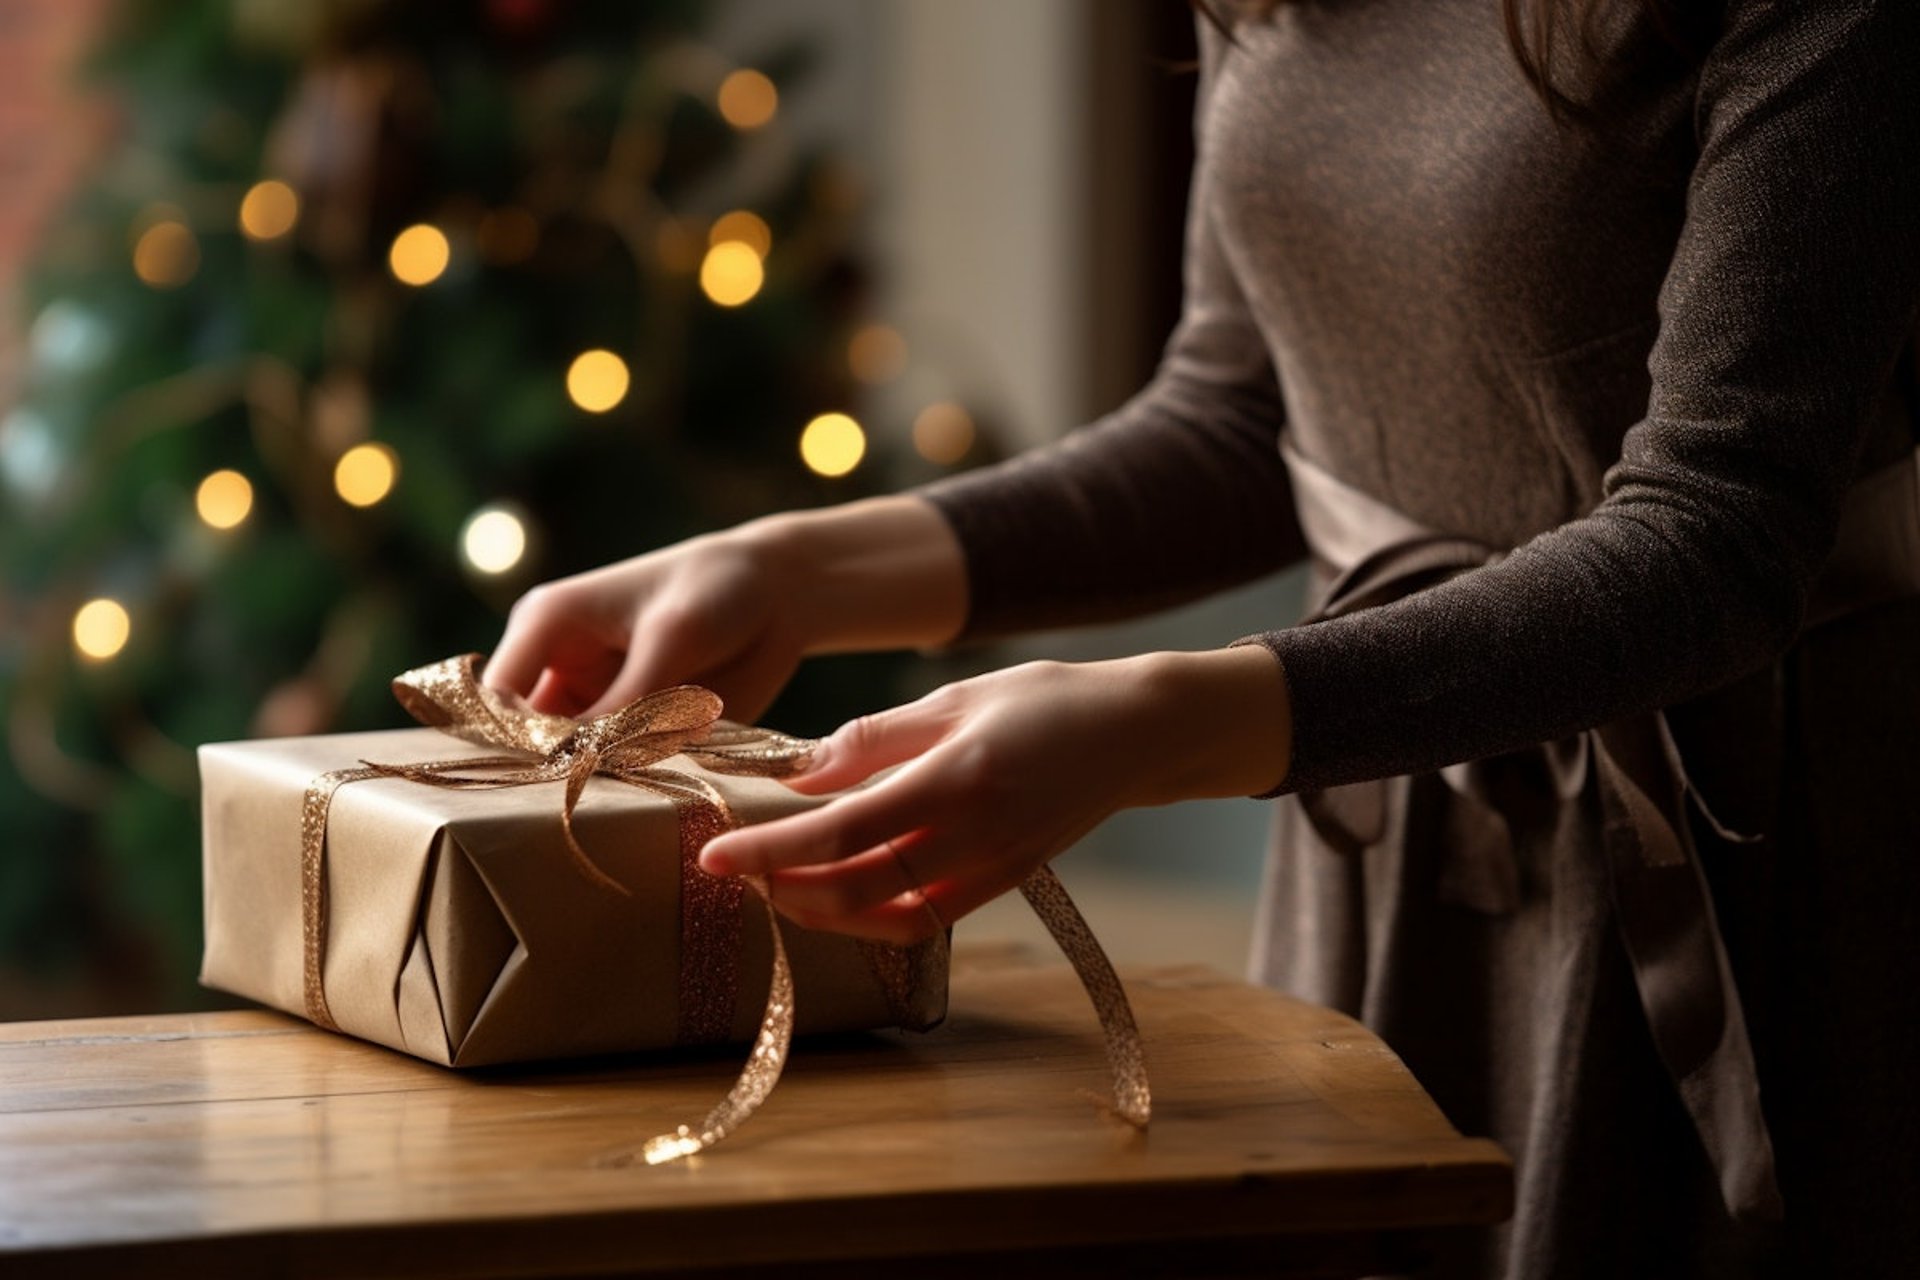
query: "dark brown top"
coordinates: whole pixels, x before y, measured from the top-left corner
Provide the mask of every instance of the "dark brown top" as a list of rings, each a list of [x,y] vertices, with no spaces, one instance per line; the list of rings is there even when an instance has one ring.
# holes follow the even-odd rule
[[[1136,614],[1262,575],[1306,555],[1277,441],[1419,523],[1512,553],[1393,604],[1260,637],[1283,664],[1295,712],[1291,790],[1425,770],[1546,740],[1690,697],[1770,662],[1794,639],[1851,478],[1901,446],[1909,419],[1889,375],[1915,328],[1920,252],[1920,4],[1734,2],[1704,63],[1680,60],[1627,4],[1600,34],[1604,57],[1571,81],[1606,122],[1599,130],[1555,125],[1518,76],[1491,0],[1283,4],[1269,20],[1240,24],[1235,48],[1205,27],[1183,314],[1156,378],[1124,407],[1048,449],[923,489],[959,533],[969,564],[974,635]]]

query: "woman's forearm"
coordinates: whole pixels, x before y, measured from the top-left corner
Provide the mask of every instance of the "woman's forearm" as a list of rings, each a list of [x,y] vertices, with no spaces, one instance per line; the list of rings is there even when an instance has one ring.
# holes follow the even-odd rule
[[[1139,804],[1159,804],[1199,798],[1220,798],[1263,794],[1281,785],[1290,770],[1291,709],[1284,675],[1272,654],[1258,645],[1193,652],[1156,652],[1117,662],[1141,688],[1140,705],[1146,709],[1144,737],[1152,763],[1132,801]]]
[[[737,531],[763,554],[790,595],[787,603],[804,652],[811,654],[899,648],[928,648],[951,641],[965,624],[968,606],[967,570],[963,552],[946,519],[927,502],[909,495],[868,499],[817,510],[786,513],[756,521]]]

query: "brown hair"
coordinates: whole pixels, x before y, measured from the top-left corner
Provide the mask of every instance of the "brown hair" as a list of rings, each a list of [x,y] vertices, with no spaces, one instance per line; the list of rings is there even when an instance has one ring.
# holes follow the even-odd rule
[[[1578,53],[1591,58],[1596,45],[1595,32],[1599,18],[1614,6],[1631,5],[1646,15],[1657,32],[1674,51],[1695,60],[1704,52],[1710,6],[1681,0],[1500,0],[1504,30],[1521,73],[1556,118],[1586,115],[1584,108],[1562,89],[1557,73],[1564,71],[1563,48],[1569,33],[1578,42]],[[1216,7],[1222,3],[1265,17],[1288,0],[1189,0],[1195,8],[1231,41],[1233,32]]]

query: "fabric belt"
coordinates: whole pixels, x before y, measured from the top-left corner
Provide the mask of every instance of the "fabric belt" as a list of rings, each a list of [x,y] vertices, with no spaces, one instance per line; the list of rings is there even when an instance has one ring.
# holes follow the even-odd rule
[[[1565,802],[1581,795],[1591,777],[1599,786],[1608,881],[1617,925],[1654,1043],[1712,1163],[1726,1207],[1735,1217],[1779,1217],[1781,1206],[1750,1036],[1689,819],[1690,806],[1722,839],[1739,844],[1758,840],[1719,822],[1692,784],[1664,712],[1655,709],[1535,749],[1544,767],[1534,773]],[[1409,595],[1459,573],[1499,562],[1505,550],[1430,530],[1333,476],[1282,440],[1299,520],[1327,586],[1308,623],[1358,612]],[[1843,508],[1835,546],[1810,599],[1807,626],[1817,625],[1890,599],[1920,593],[1920,449],[1856,483]],[[1449,818],[1443,892],[1484,910],[1500,914],[1518,907],[1519,883],[1509,822],[1502,810],[1511,788],[1496,788],[1490,760],[1448,766],[1439,773],[1459,800]],[[1384,838],[1388,783],[1375,780],[1298,794],[1314,830],[1335,850],[1353,855]]]

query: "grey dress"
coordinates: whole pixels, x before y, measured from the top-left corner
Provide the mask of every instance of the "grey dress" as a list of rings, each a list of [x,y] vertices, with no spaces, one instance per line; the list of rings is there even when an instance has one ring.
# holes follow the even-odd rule
[[[1605,9],[1594,60],[1568,60],[1560,75],[1596,112],[1592,127],[1555,124],[1519,77],[1493,0],[1305,0],[1237,25],[1231,46],[1205,26],[1183,315],[1154,381],[1121,409],[1044,451],[926,488],[967,551],[974,635],[1134,615],[1310,559],[1323,594],[1315,620],[1252,637],[1276,655],[1293,700],[1293,768],[1282,784],[1253,969],[1264,980],[1363,1017],[1402,1055],[1462,1129],[1497,1137],[1517,1159],[1518,1205],[1510,1226],[1460,1244],[1440,1272],[1512,1276],[1911,1275],[1920,1250],[1920,477],[1914,466],[1912,347],[1920,289],[1920,4],[1731,1],[1703,59],[1678,56],[1628,3]]]

